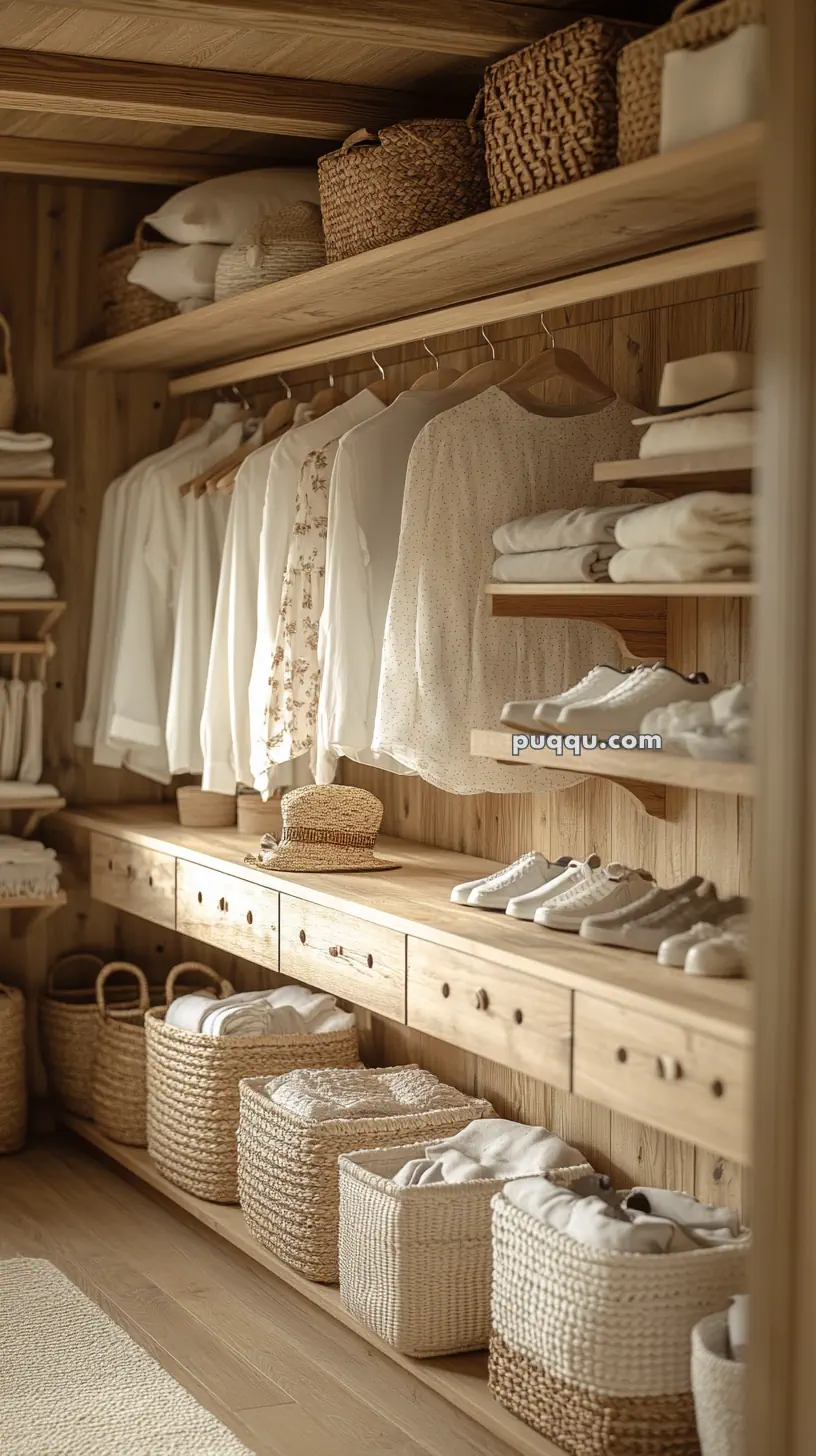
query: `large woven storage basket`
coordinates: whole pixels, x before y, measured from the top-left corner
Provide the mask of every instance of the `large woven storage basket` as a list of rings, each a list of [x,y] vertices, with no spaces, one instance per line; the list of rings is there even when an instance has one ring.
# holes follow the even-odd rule
[[[326,252],[320,210],[314,203],[300,201],[282,209],[272,217],[264,218],[223,251],[219,259],[215,277],[214,294],[215,302],[326,264]]]
[[[484,88],[484,133],[491,206],[496,207],[613,168],[617,158],[617,61],[620,50],[643,28],[609,20],[592,18],[579,21],[486,68]]]
[[[744,1456],[745,1448],[746,1365],[727,1357],[727,1312],[721,1312],[704,1318],[693,1330],[691,1366],[693,1394],[702,1456]]]
[[[688,1253],[649,1255],[601,1252],[580,1243],[510,1204],[504,1191],[493,1200],[493,1245],[494,1265],[489,1373],[490,1388],[501,1403],[571,1456],[699,1456],[690,1372],[691,1330],[700,1319],[725,1307],[732,1295],[746,1287],[748,1239]]]
[[[402,1354],[423,1358],[485,1348],[489,1341],[492,1262],[491,1201],[506,1179],[483,1179],[465,1183],[404,1187],[394,1185],[392,1176],[410,1160],[426,1155],[424,1144],[357,1152],[340,1157],[339,1259],[340,1291],[343,1304],[358,1320]],[[550,1179],[565,1186],[593,1172],[589,1163],[550,1171]]]
[[[96,984],[96,1001],[100,1018],[92,1076],[92,1116],[99,1129],[115,1142],[141,1147],[146,1146],[146,1082],[144,1017],[150,1005],[148,982],[140,968],[127,962],[114,961],[105,966],[99,974]],[[125,973],[135,979],[138,1005],[133,1012],[112,1014],[105,998],[105,987],[109,977],[117,973]]]
[[[670,52],[682,49],[698,49],[725,38],[740,26],[763,22],[766,0],[722,0],[703,9],[697,8],[701,0],[682,0],[675,8],[670,22],[642,37],[632,41],[621,51],[618,61],[619,118],[618,123],[618,160],[623,165],[657,153],[659,147],[662,75],[664,57]]]
[[[22,991],[0,984],[0,1154],[12,1153],[20,1150],[25,1144],[27,1120],[27,1096],[25,1042],[25,1003]]]
[[[164,300],[138,285],[130,283],[127,276],[141,252],[159,247],[169,247],[168,241],[152,242],[144,240],[144,222],[139,222],[132,242],[109,251],[102,256],[98,269],[98,283],[103,314],[103,325],[106,337],[114,337],[176,315],[177,310],[175,305]]]
[[[376,135],[366,131],[355,132],[339,149],[318,159],[321,208],[329,263],[410,237],[487,209],[489,202],[482,143],[466,121],[453,119],[422,119],[389,126]]]
[[[92,1091],[92,1073],[100,1024],[95,991],[96,978],[104,965],[102,958],[94,954],[81,952],[62,958],[49,971],[39,1010],[42,1050],[52,1092],[65,1109],[76,1116],[91,1118],[93,1114]],[[118,1018],[134,1010],[138,1003],[130,987],[118,987],[109,998],[109,1015]]]
[[[258,1036],[211,1036],[165,1026],[163,1009],[153,1009],[145,1019],[147,1050],[147,1145],[154,1162],[171,1182],[200,1198],[219,1203],[238,1203],[237,1149],[236,1144],[239,1116],[239,1085],[244,1078],[277,1076],[299,1067],[355,1066],[359,1057],[356,1029],[318,1034]],[[172,985],[168,981],[168,1003],[172,997]],[[226,995],[233,989],[223,982]]]
[[[432,1141],[454,1133],[473,1120],[494,1114],[490,1104],[445,1087],[450,1106],[430,1111],[389,1116],[308,1121],[276,1106],[264,1092],[265,1079],[250,1079],[241,1085],[241,1112],[238,1143],[240,1203],[250,1230],[258,1241],[314,1282],[337,1283],[339,1278],[339,1157],[364,1147],[373,1149]],[[377,1072],[404,1071],[409,1068],[380,1068]]]

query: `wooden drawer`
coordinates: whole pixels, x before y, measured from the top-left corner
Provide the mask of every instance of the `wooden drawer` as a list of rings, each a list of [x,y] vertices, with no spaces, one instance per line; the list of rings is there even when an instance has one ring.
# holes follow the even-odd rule
[[[399,932],[283,894],[281,900],[280,959],[282,972],[308,984],[342,997],[358,1005],[403,1023],[405,1019],[405,936]]]
[[[739,1161],[747,1161],[749,1150],[749,1096],[750,1050],[609,1001],[578,993],[575,1000],[573,1087],[574,1092]]]
[[[90,887],[93,898],[171,929],[175,927],[176,863],[174,856],[132,845],[100,833],[91,833]]]
[[[568,1091],[570,1086],[571,1044],[571,991],[457,951],[447,950],[408,936],[407,1025]]]
[[[179,859],[177,893],[177,931],[274,971],[278,970],[278,894],[273,888],[256,885],[231,875]]]

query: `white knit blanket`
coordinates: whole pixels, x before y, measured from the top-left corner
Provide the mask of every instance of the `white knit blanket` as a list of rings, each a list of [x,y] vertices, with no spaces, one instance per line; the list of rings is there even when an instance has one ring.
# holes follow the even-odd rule
[[[396,1068],[376,1069],[300,1069],[269,1080],[263,1091],[276,1106],[305,1121],[312,1122],[398,1116],[466,1106],[467,1099],[458,1091],[439,1082],[433,1074],[414,1065]]]
[[[547,1225],[592,1248],[605,1252],[648,1254],[684,1253],[708,1247],[731,1243],[749,1237],[741,1233],[738,1213],[730,1209],[705,1204],[687,1194],[652,1188],[635,1188],[626,1195],[593,1196],[583,1197],[571,1189],[558,1187],[545,1178],[512,1181],[505,1189],[505,1196],[510,1203]]]
[[[409,1160],[392,1178],[395,1185],[405,1187],[444,1183],[459,1183],[482,1179],[527,1177],[546,1173],[550,1169],[578,1166],[586,1161],[581,1153],[544,1128],[501,1119],[476,1120],[454,1135],[426,1146],[424,1158]]]
[[[637,505],[623,504],[597,507],[583,506],[569,510],[555,509],[535,515],[524,517],[499,526],[493,533],[492,540],[498,553],[507,554],[547,551],[612,543],[615,538],[615,528],[617,521],[629,513],[638,509]]]
[[[619,546],[629,549],[658,546],[705,551],[739,547],[750,551],[754,532],[754,503],[751,494],[712,491],[700,491],[641,508],[618,522],[615,531],[615,538]]]

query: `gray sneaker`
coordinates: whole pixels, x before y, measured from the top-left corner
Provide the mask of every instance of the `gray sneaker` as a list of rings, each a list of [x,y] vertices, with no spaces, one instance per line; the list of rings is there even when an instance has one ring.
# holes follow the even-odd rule
[[[690,893],[703,884],[702,877],[695,875],[679,886],[667,890],[655,886],[636,901],[617,910],[585,918],[580,927],[580,935],[596,944],[609,945],[626,945],[623,935],[629,925],[675,902],[679,894]]]
[[[709,921],[713,923],[722,918],[724,902],[720,901],[713,882],[704,881],[689,894],[678,887],[669,903],[637,921],[630,923],[624,930],[620,944],[625,948],[656,954],[663,940],[689,929],[699,921]]]

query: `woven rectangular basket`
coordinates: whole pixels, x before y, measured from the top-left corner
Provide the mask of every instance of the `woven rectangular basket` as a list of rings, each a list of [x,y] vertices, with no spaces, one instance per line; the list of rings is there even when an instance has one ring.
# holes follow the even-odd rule
[[[682,0],[674,9],[670,22],[642,37],[631,41],[620,53],[618,60],[619,117],[618,122],[618,162],[626,164],[657,153],[659,148],[663,59],[670,52],[682,49],[698,49],[725,38],[740,26],[763,22],[766,0],[724,0],[698,10],[699,0]]]
[[[746,1441],[746,1364],[727,1357],[727,1311],[704,1318],[693,1330],[691,1366],[693,1395],[702,1456],[744,1456]]]
[[[410,1160],[425,1156],[425,1143],[346,1154],[339,1159],[340,1189],[339,1263],[341,1300],[347,1309],[384,1341],[403,1354],[423,1359],[488,1347],[490,1331],[490,1298],[492,1267],[491,1199],[504,1185],[505,1179],[482,1179],[457,1184],[399,1187],[390,1180]],[[566,1185],[593,1172],[587,1163],[550,1172],[551,1180]]]
[[[585,18],[487,67],[484,83],[484,132],[491,207],[496,207],[613,168],[617,160],[617,59],[620,51],[643,27],[610,20]]]
[[[339,1278],[338,1244],[339,1230],[339,1157],[363,1147],[378,1148],[431,1141],[450,1135],[478,1118],[494,1115],[489,1102],[466,1096],[449,1087],[450,1107],[395,1116],[308,1121],[276,1106],[263,1091],[265,1078],[242,1081],[240,1123],[238,1141],[240,1202],[250,1231],[263,1245],[314,1282],[337,1283]]]
[[[700,1456],[691,1389],[691,1332],[698,1320],[723,1308],[746,1284],[749,1240],[677,1254],[651,1255],[600,1252],[514,1207],[502,1191],[493,1199],[493,1245],[494,1267],[489,1373],[490,1389],[502,1404],[571,1456],[593,1456],[614,1452],[616,1456]]]

